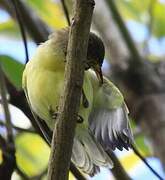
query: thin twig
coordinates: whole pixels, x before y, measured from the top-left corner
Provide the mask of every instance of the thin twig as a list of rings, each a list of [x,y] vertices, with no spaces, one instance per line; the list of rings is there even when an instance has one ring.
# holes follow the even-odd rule
[[[146,39],[143,45],[144,47],[144,54],[147,55],[149,53],[148,44],[152,36],[153,27],[154,21],[154,12],[155,4],[158,2],[155,0],[150,0],[149,9],[148,7],[149,20],[147,24],[148,30],[148,34]]]
[[[5,142],[4,147],[2,145],[2,156],[3,160],[0,166],[0,179],[3,178],[6,180],[12,179],[11,178],[11,177],[16,165],[15,148],[14,138],[12,128],[11,122],[9,109],[8,106],[8,101],[6,96],[7,92],[6,87],[4,76],[2,69],[1,62],[0,64],[0,88],[1,100],[3,108],[6,123],[7,137],[7,141],[3,141]],[[1,144],[3,139],[1,137]]]
[[[140,64],[142,63],[142,59],[140,54],[128,30],[119,12],[117,8],[116,3],[114,0],[106,0],[106,2],[108,6],[111,11],[112,14],[115,21],[118,26],[123,38],[125,41],[126,45],[130,51],[130,53],[133,58],[130,59],[134,60],[134,64]]]
[[[30,179],[17,165],[16,167],[16,171],[20,177],[22,177],[23,180],[30,180]]]
[[[1,81],[0,86],[0,90],[2,102],[4,112],[6,123],[7,134],[7,138],[8,142],[12,144],[13,146],[13,148],[15,148],[13,135],[12,126],[10,115],[9,109],[8,106],[8,101],[6,97],[7,92],[6,87],[5,81],[4,79],[4,75],[2,69],[1,62],[0,65],[0,83]]]
[[[13,128],[18,131],[22,132],[35,133],[36,135],[37,132],[33,129],[29,128],[29,129],[19,127],[12,124],[12,128]],[[4,122],[0,120],[0,126],[5,127],[6,127],[6,124]]]
[[[121,180],[131,180],[131,179],[123,167],[113,151],[106,151],[109,156],[112,160],[114,164],[114,168],[110,170],[114,176],[116,178],[114,179]]]
[[[132,147],[131,147],[136,155],[139,157],[150,170],[158,179],[163,180],[165,179],[161,177],[150,165],[146,160],[137,149],[133,144]]]
[[[18,0],[17,4],[20,6],[18,8],[22,10],[20,11],[21,17],[25,23],[26,28],[33,39],[33,40],[38,44],[46,40],[50,32],[50,30],[46,24],[33,12],[32,11],[25,3],[19,0]],[[23,91],[18,91],[10,81],[5,77],[7,83],[7,87],[10,94],[10,103],[21,109],[30,120],[32,124],[36,130],[39,135],[47,142],[43,134],[42,135],[42,131],[36,122],[28,106],[27,105]],[[71,161],[70,169],[73,175],[79,180],[85,180],[85,178],[81,173],[75,166]],[[1,1],[3,6],[8,12],[11,16],[15,18],[15,13],[11,7],[10,2],[9,0],[3,0]],[[47,132],[47,127],[46,130],[45,130],[45,126],[41,124],[41,126],[43,130]]]
[[[32,9],[28,6],[27,5],[24,1],[18,0],[17,1],[17,3],[18,9],[22,10],[20,11],[20,15],[21,17],[23,22],[27,22],[23,24],[25,25],[25,27],[31,36],[37,44],[41,44],[39,43],[46,41],[48,39],[48,35],[49,35],[51,31],[49,27],[38,17]],[[11,0],[1,0],[1,6],[6,9],[11,16],[15,19],[15,11],[12,4],[11,5]]]
[[[23,23],[20,12],[20,10],[19,10],[17,5],[18,1],[16,0],[12,0],[13,5],[15,9],[16,15],[17,18],[16,18],[18,22],[20,30],[22,37],[23,42],[25,49],[24,47],[26,59],[25,63],[27,63],[29,60],[28,50],[27,41],[26,35]]]
[[[30,180],[41,180],[43,176],[47,174],[48,169],[46,167],[40,174],[30,178]]]
[[[65,16],[67,20],[69,27],[70,25],[70,21],[68,9],[66,5],[65,0],[61,0],[61,2]]]
[[[7,151],[6,150],[6,142],[2,135],[0,133],[0,148],[2,151],[3,152]]]

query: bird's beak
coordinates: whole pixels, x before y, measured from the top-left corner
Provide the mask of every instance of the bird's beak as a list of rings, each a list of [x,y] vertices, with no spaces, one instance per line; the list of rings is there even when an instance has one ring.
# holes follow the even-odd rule
[[[99,81],[100,85],[104,84],[103,83],[103,77],[101,68],[102,67],[98,64],[93,67],[93,68]]]

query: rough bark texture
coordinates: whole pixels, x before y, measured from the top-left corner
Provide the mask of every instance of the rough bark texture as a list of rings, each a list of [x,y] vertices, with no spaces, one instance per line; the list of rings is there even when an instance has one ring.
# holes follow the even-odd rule
[[[46,40],[47,40],[50,30],[46,24],[23,2],[19,0],[17,0],[17,6],[18,4],[20,10],[19,12],[23,22],[25,22],[25,27],[34,41],[34,42],[38,44]],[[10,103],[17,107],[24,112],[24,113],[30,120],[37,133],[50,145],[46,140],[42,133],[42,131],[35,120],[32,114],[28,105],[23,91],[17,90],[14,86],[8,79],[6,76],[5,79],[7,86],[8,93],[10,94]],[[3,0],[0,1],[0,6],[7,10],[10,15],[14,18],[16,18],[14,10],[12,3],[8,0],[5,1]],[[70,170],[75,177],[80,180],[85,180],[85,178],[80,172],[74,165],[72,162],[70,165]],[[51,132],[48,131],[50,131],[47,127],[44,121],[39,121],[43,123],[39,125],[43,128],[43,130],[47,132],[47,136],[49,136],[50,138],[48,139],[51,139]]]
[[[74,14],[74,18],[72,23],[70,32],[69,37],[68,48],[67,53],[65,75],[64,94],[61,98],[59,109],[60,114],[57,120],[57,123],[54,130],[52,144],[50,159],[48,174],[48,180],[58,179],[59,180],[68,180],[68,175],[71,155],[72,153],[72,149],[74,134],[76,126],[77,118],[79,107],[82,88],[83,83],[84,69],[84,60],[86,59],[89,34],[94,5],[95,4],[93,0],[76,0]]]

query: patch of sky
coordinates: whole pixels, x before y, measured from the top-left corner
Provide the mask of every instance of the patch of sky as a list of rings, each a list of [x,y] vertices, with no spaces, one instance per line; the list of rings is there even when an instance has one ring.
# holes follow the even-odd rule
[[[9,18],[10,20],[10,18],[9,14],[5,11],[1,9],[0,10],[0,22],[4,22],[8,20]]]
[[[126,23],[126,25],[133,38],[136,42],[140,43],[144,41],[148,35],[148,30],[146,26],[144,24],[140,23],[137,22],[132,20],[128,20]]]
[[[20,39],[20,41],[18,40],[7,38],[6,36],[0,36],[0,41],[2,45],[1,47],[0,45],[0,55],[7,55],[11,56],[17,60],[23,63],[25,62],[25,51],[23,43]],[[31,57],[34,52],[36,48],[36,47],[35,43],[31,42],[28,42],[28,47],[29,57]]]
[[[139,159],[140,160],[132,164],[132,168],[128,171],[128,173],[133,180],[144,180],[148,179],[153,180],[158,180],[156,176],[152,173],[146,165]],[[150,165],[161,177],[165,177],[165,175],[163,171],[163,167],[159,159],[154,157],[150,157],[145,159],[147,160],[147,161]],[[124,157],[125,158],[130,158],[128,157],[132,156],[132,152],[134,154],[132,150],[127,151],[125,150],[121,151],[117,150],[115,150],[115,153],[119,159]]]
[[[134,168],[130,171],[129,172],[130,175],[133,180],[147,180],[145,179],[152,180],[159,180],[149,169],[143,162],[141,162],[137,164],[135,168]],[[161,161],[156,158],[153,157],[147,158],[147,161],[154,170],[163,178],[165,178],[165,174],[164,174],[162,166],[160,162]]]
[[[146,26],[143,24],[136,22],[132,20],[130,20],[126,22],[127,27],[130,33],[133,38],[137,43],[141,43],[145,41],[148,36],[148,31],[147,26]],[[160,39],[156,39],[158,38],[152,36],[148,43],[148,48],[150,53],[156,55],[156,56],[160,56],[165,55],[165,37]]]
[[[165,4],[165,0],[159,0],[160,2]]]
[[[159,40],[153,37],[152,37],[149,42],[148,47],[150,52],[153,54],[158,55],[156,56],[161,56],[165,55],[165,38],[162,38]]]

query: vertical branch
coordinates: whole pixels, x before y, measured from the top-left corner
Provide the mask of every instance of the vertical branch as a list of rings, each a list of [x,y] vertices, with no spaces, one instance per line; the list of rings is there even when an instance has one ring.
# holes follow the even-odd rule
[[[138,50],[136,47],[134,42],[126,26],[125,25],[125,24],[116,6],[116,4],[114,0],[106,0],[106,2],[108,6],[112,13],[113,17],[119,28],[124,39],[126,43],[126,45],[130,51],[130,53],[133,58],[135,62],[133,63],[141,64],[142,62],[142,60]]]
[[[6,122],[7,136],[7,138],[8,142],[13,144],[14,147],[14,141],[13,136],[12,125],[9,111],[8,107],[8,103],[6,95],[7,93],[6,86],[3,73],[2,68],[0,63],[0,93],[1,95],[3,108]]]
[[[152,36],[153,29],[154,19],[154,9],[157,2],[156,0],[150,0],[150,2],[148,10],[149,19],[146,25],[147,25],[148,29],[148,32],[146,40],[145,40],[143,45],[144,47],[144,54],[147,55],[148,55],[149,51],[148,44]]]
[[[2,147],[2,153],[3,161],[1,165],[0,166],[0,179],[10,180],[11,178],[11,176],[16,166],[15,149],[15,145],[13,136],[12,125],[10,117],[10,113],[8,107],[8,102],[6,96],[7,92],[6,87],[4,76],[1,65],[1,62],[0,64],[0,90],[1,100],[5,117],[6,123],[7,137],[7,141],[3,140],[3,138],[1,138],[1,142],[3,142],[3,144],[4,150]]]
[[[35,13],[29,6],[27,6],[25,2],[20,0],[16,0],[17,5],[17,9],[19,9],[20,15],[24,25],[28,32],[36,43],[39,44],[42,42],[46,41],[48,36],[50,33],[50,29]],[[13,7],[13,4],[11,4],[11,0],[1,0],[1,6],[8,11],[8,12],[13,18],[17,18],[15,16],[15,11]]]
[[[67,180],[68,176],[70,161],[71,156],[72,152],[73,141],[76,125],[78,113],[83,82],[84,70],[84,59],[86,59],[87,53],[87,48],[90,28],[93,11],[94,5],[95,4],[93,0],[76,0],[75,2],[74,19],[72,23],[69,35],[68,49],[67,52],[67,60],[65,72],[64,94],[61,99],[60,104],[60,112],[53,134],[52,146],[51,151],[49,166],[48,173],[48,180],[56,179],[61,180]]]
[[[35,42],[38,44],[46,40],[48,35],[49,35],[49,31],[47,26],[26,4],[19,0],[17,1],[13,0],[13,1],[17,7],[17,11],[19,8],[19,15],[21,16],[21,20],[27,23],[23,23],[22,26],[25,26],[27,30]],[[34,118],[28,106],[27,105],[24,94],[22,91],[18,91],[10,81],[5,77],[6,82],[9,94],[10,94],[10,103],[21,109],[30,120],[33,126],[39,135],[46,141],[46,140],[43,135],[42,132]],[[11,3],[9,0],[2,0],[1,4],[8,12],[14,19],[15,17],[16,19],[15,12]],[[78,169],[75,167],[73,163],[71,163],[70,168],[71,171],[74,176],[78,179],[85,180],[85,179]],[[46,128],[45,124],[41,124],[43,130],[49,135],[48,129]],[[66,7],[66,11],[68,11],[67,9]],[[28,59],[28,57],[25,58]],[[69,12],[68,15],[69,17]],[[39,121],[42,122],[44,121]],[[51,135],[50,138],[51,140]]]
[[[18,1],[12,0],[13,5],[15,10],[16,16],[16,18],[18,22],[20,30],[21,33],[24,46],[25,53],[26,59],[25,63],[27,63],[29,60],[28,50],[27,41],[26,35],[23,23],[20,12],[19,11],[18,6],[17,5]]]

